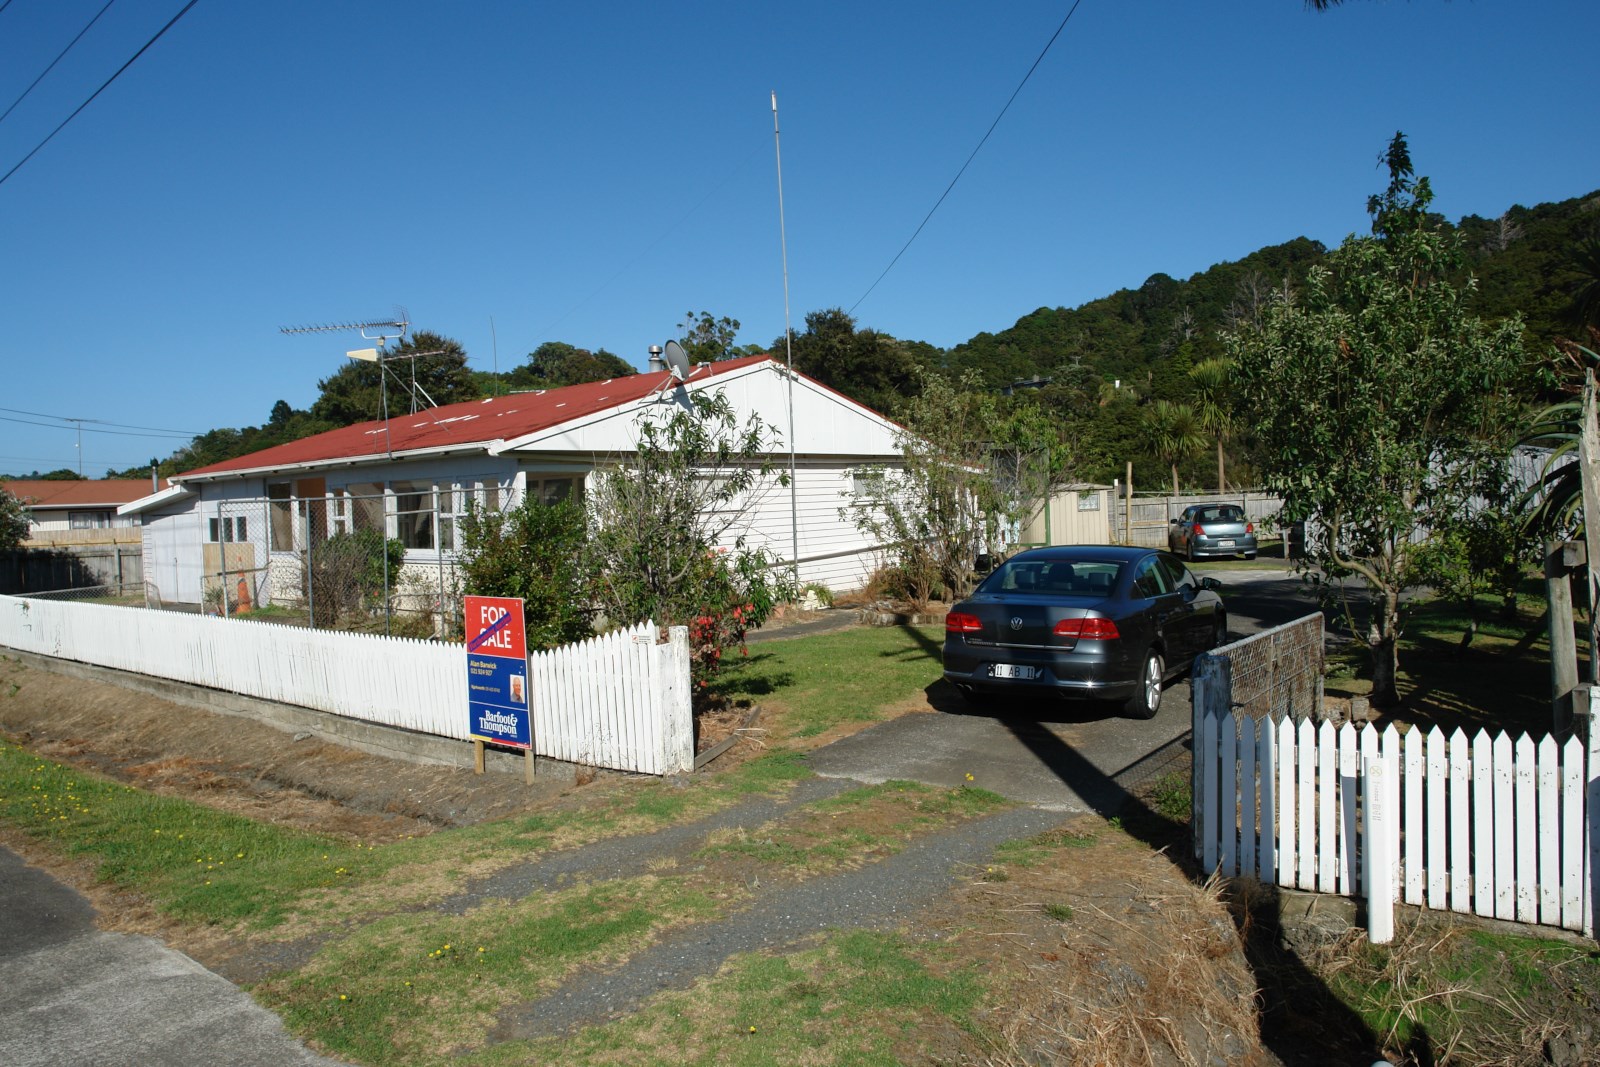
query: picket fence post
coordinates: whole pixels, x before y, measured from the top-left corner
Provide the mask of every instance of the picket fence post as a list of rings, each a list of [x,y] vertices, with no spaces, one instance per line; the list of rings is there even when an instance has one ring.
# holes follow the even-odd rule
[[[1600,929],[1600,887],[1595,884],[1600,875],[1600,729],[1596,728],[1593,707],[1581,725],[1586,739],[1586,752],[1583,772],[1586,777],[1585,825],[1587,844],[1586,867],[1583,880],[1584,903],[1583,912],[1583,932],[1586,937],[1595,938]]]
[[[1369,755],[1364,757],[1363,809],[1365,814],[1363,838],[1364,852],[1360,866],[1366,891],[1368,940],[1374,944],[1387,944],[1394,939],[1394,895],[1393,886],[1396,837],[1391,799],[1387,785],[1389,771],[1381,757]]]

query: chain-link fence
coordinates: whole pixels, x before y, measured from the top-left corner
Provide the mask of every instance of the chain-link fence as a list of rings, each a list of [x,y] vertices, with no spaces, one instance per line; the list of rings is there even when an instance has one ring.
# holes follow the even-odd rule
[[[1281,717],[1322,719],[1323,713],[1324,650],[1324,618],[1319,612],[1214,649],[1209,655],[1228,660],[1231,667],[1231,706],[1238,715],[1254,718]]]
[[[71,602],[97,603],[127,606],[146,606],[145,585],[141,582],[129,582],[46,591],[21,592],[15,595],[31,599]]]

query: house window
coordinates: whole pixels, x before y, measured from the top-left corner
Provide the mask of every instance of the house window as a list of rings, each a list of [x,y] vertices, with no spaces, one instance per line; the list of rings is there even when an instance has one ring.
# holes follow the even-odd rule
[[[110,526],[109,513],[90,511],[74,511],[69,513],[69,524],[71,529],[91,529],[104,528]]]
[[[857,501],[881,499],[885,490],[885,474],[880,470],[851,471],[851,497]]]
[[[407,549],[435,550],[435,507],[433,486],[427,483],[407,482],[396,482],[391,485],[395,494],[396,534]]]
[[[387,532],[385,519],[386,501],[384,486],[380,483],[352,483],[344,488],[348,496],[350,523],[354,531],[372,530],[387,538]]]
[[[459,520],[465,516],[466,504],[471,494],[457,486],[447,488],[441,487],[438,491],[440,547],[442,551],[455,551],[458,546],[457,534]]]
[[[348,535],[351,531],[352,513],[352,502],[346,490],[337,488],[330,491],[328,522],[332,536]]]
[[[1077,510],[1081,512],[1086,511],[1101,511],[1101,494],[1097,490],[1085,493],[1079,493],[1077,501]]]
[[[242,542],[248,540],[247,516],[232,516],[234,517],[212,518],[208,519],[208,541],[213,543],[224,542]]]
[[[268,483],[267,489],[270,535],[270,550],[276,552],[288,552],[294,549],[294,521],[291,487],[289,483]]]
[[[581,479],[570,477],[560,477],[538,478],[528,477],[527,482],[528,495],[542,504],[551,505],[576,497],[581,498]]]

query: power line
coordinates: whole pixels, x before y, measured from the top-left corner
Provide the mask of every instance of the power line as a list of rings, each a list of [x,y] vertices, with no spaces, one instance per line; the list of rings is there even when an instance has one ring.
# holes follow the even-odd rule
[[[0,411],[6,411],[16,414],[28,415],[38,418],[44,418],[79,423],[88,423],[134,430],[152,430],[156,432],[187,436],[197,436],[205,431],[191,431],[172,428],[159,428],[129,424],[120,424],[98,419],[61,416],[5,407],[0,407]]]
[[[1008,100],[962,166],[911,236],[879,276],[848,311],[852,314],[894,267],[916,239],[948,196],[996,128],[1064,29],[1077,9],[1082,0],[1074,0],[1072,6]]]
[[[78,430],[84,432],[122,436],[187,440],[195,436],[178,433],[143,433],[69,426],[4,416],[0,416],[0,421],[37,426],[54,429]]]
[[[0,117],[0,123],[18,106],[56,65],[96,23],[116,0],[109,0],[89,22],[5,111]]]
[[[199,1],[190,0],[187,4],[159,31],[64,120],[32,150],[3,176],[0,176],[1,186],[46,145],[66,126],[157,41]]]

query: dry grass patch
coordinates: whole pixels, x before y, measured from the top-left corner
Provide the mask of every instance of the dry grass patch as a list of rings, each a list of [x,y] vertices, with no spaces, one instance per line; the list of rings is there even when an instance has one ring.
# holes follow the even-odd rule
[[[994,866],[978,872],[950,904],[938,926],[963,957],[978,960],[990,979],[974,1058],[996,1065],[1037,1064],[1197,1065],[1223,1061],[1231,1065],[1266,1062],[1257,1033],[1254,981],[1216,885],[1196,886],[1166,858],[1097,820],[1086,816],[1070,826],[1002,851]]]

